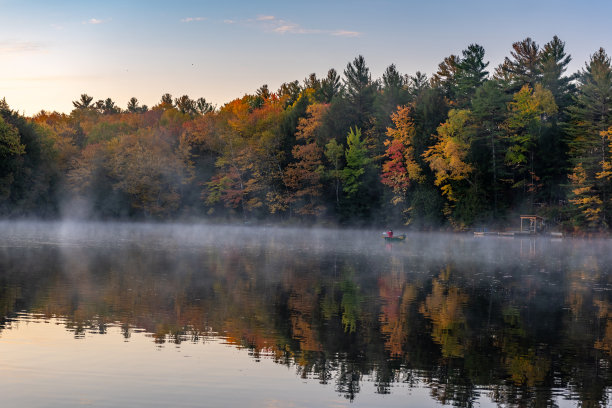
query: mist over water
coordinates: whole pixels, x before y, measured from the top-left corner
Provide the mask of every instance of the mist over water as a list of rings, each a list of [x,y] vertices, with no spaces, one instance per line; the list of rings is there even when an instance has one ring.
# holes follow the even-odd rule
[[[514,239],[457,234],[409,233],[404,243],[385,244],[380,231],[251,227],[196,224],[136,224],[83,222],[0,222],[0,353],[12,356],[0,379],[11,386],[6,398],[19,402],[28,391],[16,378],[24,378],[41,388],[40,401],[30,395],[32,406],[77,406],[82,401],[65,394],[68,384],[81,384],[93,406],[122,406],[103,390],[117,385],[131,406],[152,406],[163,403],[178,406],[199,406],[195,401],[214,394],[211,404],[269,406],[272,400],[283,406],[341,406],[348,402],[360,406],[405,406],[407,401],[420,406],[443,404],[494,406],[582,405],[605,406],[609,401],[612,342],[612,244],[607,240]],[[111,379],[119,367],[131,365],[120,382]],[[190,375],[168,379],[166,367]],[[181,390],[173,401],[160,396],[177,389]],[[164,358],[158,367],[144,362]],[[37,374],[24,374],[24,367],[32,367]],[[82,364],[92,358],[97,364]]]

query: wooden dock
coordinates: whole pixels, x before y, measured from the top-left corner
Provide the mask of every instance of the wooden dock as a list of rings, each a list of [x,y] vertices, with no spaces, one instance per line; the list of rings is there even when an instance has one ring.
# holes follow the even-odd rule
[[[563,233],[557,232],[539,233],[535,233],[523,231],[505,231],[501,232],[485,231],[483,232],[477,231],[473,233],[475,237],[494,236],[500,237],[523,238],[530,238],[543,237],[554,238],[558,239],[563,238]]]
[[[489,236],[508,237],[517,238],[545,237],[559,239],[563,238],[563,233],[559,232],[550,232],[546,230],[546,226],[544,218],[534,215],[520,215],[520,230],[516,231],[505,231],[501,232],[489,231],[475,231],[473,235],[478,237]]]

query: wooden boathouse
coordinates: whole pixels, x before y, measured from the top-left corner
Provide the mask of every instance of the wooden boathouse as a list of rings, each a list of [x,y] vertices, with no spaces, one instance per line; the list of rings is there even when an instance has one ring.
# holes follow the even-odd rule
[[[522,234],[536,235],[545,232],[546,228],[546,225],[543,218],[539,216],[533,215],[520,215],[520,228],[519,232]]]

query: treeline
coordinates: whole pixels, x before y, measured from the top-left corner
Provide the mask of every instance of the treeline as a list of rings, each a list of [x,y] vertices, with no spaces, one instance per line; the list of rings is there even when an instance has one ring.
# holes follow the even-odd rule
[[[409,77],[390,65],[381,78],[374,81],[362,55],[347,64],[342,76],[332,68],[323,79],[313,73],[304,80],[285,83],[274,93],[265,84],[255,92],[216,108],[202,98],[162,96],[161,101],[150,109],[132,98],[124,111],[110,99],[95,101],[86,93],[73,103],[75,108],[69,115],[45,111],[26,119],[2,103],[0,109],[0,207],[2,214],[56,216],[80,210],[84,215],[106,218],[173,218],[184,215],[249,221],[266,219],[335,223],[409,223],[417,227],[446,227],[461,228],[511,222],[518,213],[537,213],[569,230],[609,230],[612,213],[612,64],[603,48],[595,52],[577,74],[566,73],[571,57],[565,53],[565,43],[556,37],[541,47],[529,38],[513,44],[509,57],[489,73],[484,48],[475,44],[443,60],[431,78],[419,72]]]

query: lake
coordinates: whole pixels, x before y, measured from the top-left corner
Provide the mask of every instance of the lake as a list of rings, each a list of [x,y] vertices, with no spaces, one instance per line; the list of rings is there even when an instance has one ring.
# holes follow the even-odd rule
[[[403,243],[385,244],[380,231],[308,229],[162,224],[0,222],[0,379],[3,407],[214,407],[227,406],[268,407],[543,406],[605,406],[610,404],[612,340],[612,244],[609,240],[481,238],[463,234],[411,233]]]

